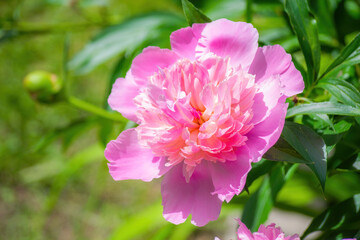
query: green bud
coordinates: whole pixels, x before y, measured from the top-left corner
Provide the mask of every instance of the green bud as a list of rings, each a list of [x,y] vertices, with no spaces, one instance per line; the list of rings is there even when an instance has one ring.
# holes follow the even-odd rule
[[[33,99],[43,103],[51,103],[57,101],[61,92],[63,84],[62,80],[54,74],[45,71],[37,70],[39,71],[34,71],[25,76],[24,81],[24,87],[30,94]]]

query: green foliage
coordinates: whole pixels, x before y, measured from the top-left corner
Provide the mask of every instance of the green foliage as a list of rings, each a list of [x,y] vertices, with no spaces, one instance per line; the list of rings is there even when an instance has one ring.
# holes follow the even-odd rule
[[[189,25],[190,26],[195,23],[202,23],[211,22],[211,19],[209,18],[205,15],[197,8],[190,2],[187,0],[182,0],[182,5],[184,13],[184,14]]]
[[[69,67],[77,73],[82,74],[87,73],[106,61],[113,57],[118,56],[123,53],[129,54],[138,48],[138,46],[155,39],[168,38],[171,32],[183,26],[183,22],[181,18],[174,14],[157,12],[159,13],[151,13],[135,17],[113,26],[108,27],[95,36],[93,40],[69,62]]]
[[[342,63],[346,60],[355,52],[360,48],[360,32],[342,51],[340,54],[327,69],[323,74],[323,76]]]
[[[312,82],[316,81],[320,66],[320,59],[321,55],[320,46],[317,27],[316,20],[312,18],[309,12],[309,8],[306,0],[285,0],[285,9],[290,19],[293,29],[296,34],[303,53],[306,61],[307,69],[307,78],[306,86],[310,86]]]
[[[309,127],[291,122],[286,122],[283,130],[282,135],[287,142],[306,160],[306,163],[316,175],[320,182],[323,189],[325,188],[325,185],[327,169],[326,161],[327,157],[326,146],[322,138],[318,135]]]
[[[279,164],[269,172],[269,176],[265,177],[259,189],[255,193],[251,195],[244,207],[244,210],[241,221],[252,231],[256,231],[260,225],[264,223],[267,219],[270,212],[276,200],[277,195],[285,183],[293,174],[297,166],[293,165],[288,171],[285,171],[285,166]]]
[[[310,225],[306,230],[303,235],[303,237],[307,236],[309,233],[321,230],[326,232],[320,239],[337,239],[337,234],[341,238],[348,237],[346,238],[354,237],[359,235],[360,215],[360,194],[353,195],[353,197],[331,207],[326,210],[318,216],[314,218]],[[340,230],[346,230],[346,234],[341,234]]]

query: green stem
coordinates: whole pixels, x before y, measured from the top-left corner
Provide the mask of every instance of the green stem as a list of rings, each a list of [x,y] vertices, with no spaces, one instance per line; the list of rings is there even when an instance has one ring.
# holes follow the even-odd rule
[[[246,22],[251,23],[252,21],[252,0],[246,0]]]
[[[75,97],[68,97],[67,100],[70,104],[77,108],[81,109],[96,115],[104,118],[118,122],[124,122],[127,120],[119,114],[115,112],[110,112],[91,104],[87,102],[82,100]]]

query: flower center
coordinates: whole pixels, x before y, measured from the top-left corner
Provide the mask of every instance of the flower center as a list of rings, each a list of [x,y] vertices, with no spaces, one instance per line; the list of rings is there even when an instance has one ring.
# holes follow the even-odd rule
[[[245,72],[240,68],[234,68],[229,64],[229,60],[212,55],[193,61],[185,59],[180,60],[169,68],[162,69],[149,78],[149,83],[134,100],[138,107],[137,115],[141,122],[137,130],[141,144],[151,148],[155,155],[168,157],[168,165],[174,165],[184,161],[189,171],[203,160],[215,162],[233,161],[237,159],[235,152],[236,148],[242,146],[247,140],[246,134],[253,128],[251,121],[253,114],[252,106],[257,87],[254,81],[254,76]]]

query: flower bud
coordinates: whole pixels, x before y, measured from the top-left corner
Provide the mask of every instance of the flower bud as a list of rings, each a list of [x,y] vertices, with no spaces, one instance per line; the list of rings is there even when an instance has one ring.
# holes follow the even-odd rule
[[[24,87],[30,94],[33,99],[43,103],[50,103],[54,102],[58,100],[59,94],[62,88],[63,84],[62,80],[57,76],[55,74],[44,71],[38,70],[32,72],[25,76],[24,81]]]

